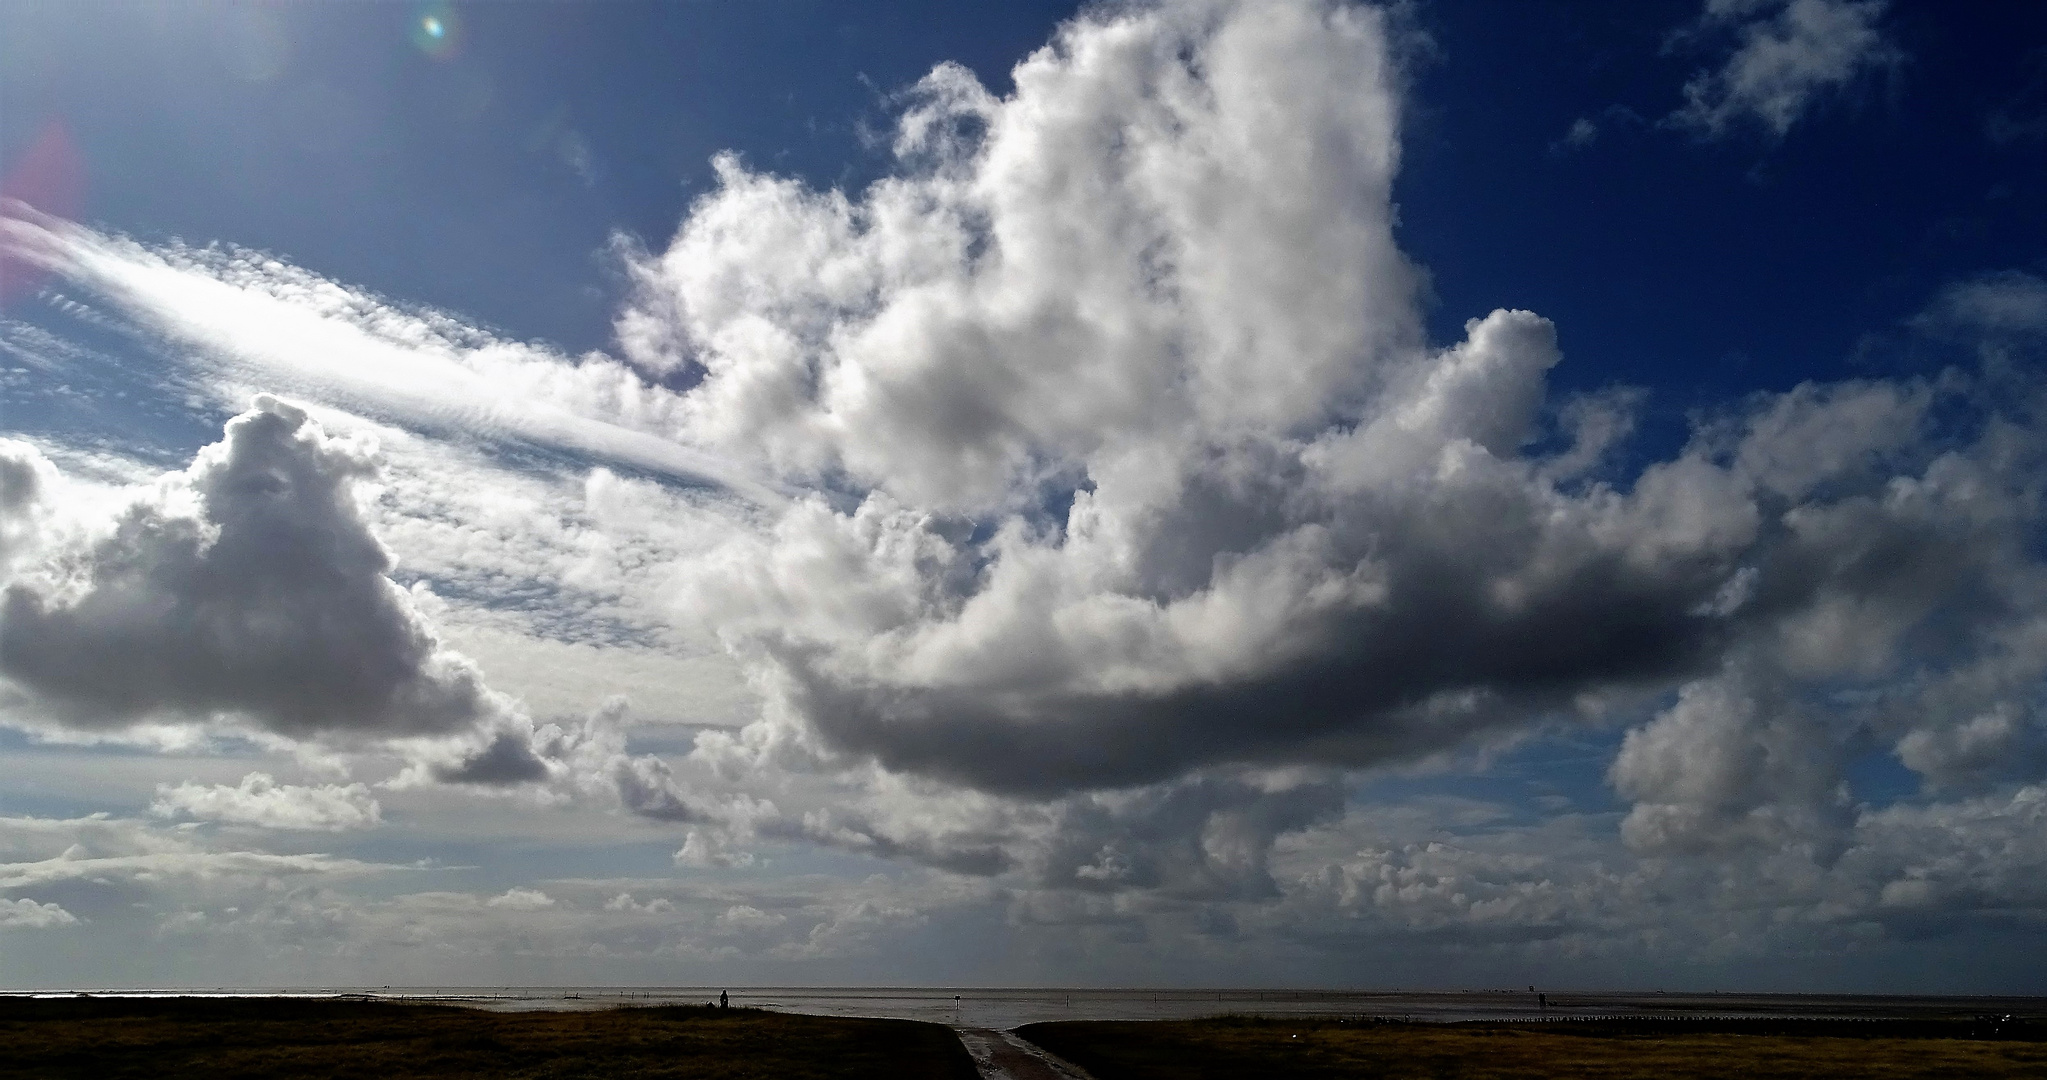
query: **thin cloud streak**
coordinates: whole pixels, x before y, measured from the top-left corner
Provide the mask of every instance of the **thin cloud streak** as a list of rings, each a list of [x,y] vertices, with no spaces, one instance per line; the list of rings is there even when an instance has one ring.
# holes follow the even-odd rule
[[[659,413],[664,395],[621,366],[595,354],[575,363],[528,346],[501,342],[444,317],[411,313],[258,255],[182,249],[157,250],[14,206],[0,220],[0,241],[12,255],[34,262],[91,290],[155,332],[201,348],[187,362],[199,367],[197,382],[210,391],[253,387],[312,398],[434,433],[492,441],[516,440],[634,467],[683,481],[713,484],[769,509],[786,505],[790,495],[731,462],[623,420],[636,409]],[[580,412],[552,402],[559,395],[595,405]],[[601,417],[607,403],[615,420]]]

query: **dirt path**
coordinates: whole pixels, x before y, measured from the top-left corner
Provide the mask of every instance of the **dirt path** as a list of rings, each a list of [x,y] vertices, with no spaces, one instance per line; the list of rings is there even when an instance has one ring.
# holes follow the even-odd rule
[[[1085,1071],[1054,1056],[1012,1033],[991,1029],[959,1026],[955,1030],[985,1080],[1093,1080]]]

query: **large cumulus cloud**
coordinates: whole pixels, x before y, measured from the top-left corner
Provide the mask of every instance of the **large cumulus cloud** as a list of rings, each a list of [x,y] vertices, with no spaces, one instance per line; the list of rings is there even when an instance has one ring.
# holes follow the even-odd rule
[[[36,541],[42,517],[46,514],[47,494],[56,470],[32,445],[12,439],[0,439],[0,575],[7,575],[17,554],[25,552]]]
[[[1624,716],[1679,691],[1668,711],[1630,741],[1612,779],[1647,807],[1629,835],[1672,844],[1682,821],[1732,823],[1763,804],[1796,803],[1802,821],[1838,820],[1836,759],[1873,733],[1932,778],[2032,738],[2034,572],[2033,416],[1964,378],[1801,387],[1706,416],[1681,454],[1628,473],[1607,463],[1635,398],[1621,392],[1550,407],[1545,378],[1561,356],[1556,329],[1528,311],[1472,319],[1462,343],[1430,348],[1418,331],[1418,274],[1394,245],[1392,191],[1400,112],[1398,30],[1383,12],[1336,3],[1115,5],[1082,17],[1015,70],[1015,93],[998,99],[960,68],[941,67],[919,85],[898,129],[899,172],[855,198],[751,171],[731,158],[666,250],[635,262],[639,294],[618,329],[636,363],[690,386],[677,409],[687,437],[821,493],[684,569],[684,609],[721,632],[770,699],[753,730],[699,740],[706,759],[858,759],[987,791],[1034,796],[1166,782],[1206,767],[1383,764],[1565,716]]]
[[[266,396],[227,424],[224,441],[202,450],[187,470],[166,475],[127,504],[106,528],[55,539],[21,563],[0,597],[0,673],[15,690],[18,714],[86,728],[116,728],[146,718],[194,720],[228,717],[292,738],[380,738],[456,733],[502,716],[506,708],[467,660],[443,648],[404,590],[389,578],[394,559],[365,524],[357,488],[375,474],[372,451],[365,443],[328,436],[296,406]],[[8,514],[24,520],[35,506],[13,492],[34,486],[9,480]],[[10,465],[8,475],[37,476],[54,470]]]

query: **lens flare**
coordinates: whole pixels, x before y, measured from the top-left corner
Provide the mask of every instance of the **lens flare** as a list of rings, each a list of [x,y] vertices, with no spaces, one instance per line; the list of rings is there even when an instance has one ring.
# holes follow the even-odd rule
[[[443,3],[436,3],[419,11],[411,26],[412,43],[425,54],[436,59],[446,58],[454,53],[459,43],[460,24],[453,7]]]
[[[25,216],[23,206],[30,214],[66,218],[78,218],[85,207],[86,160],[62,119],[53,117],[45,123],[36,139],[0,175],[0,212],[7,217]],[[11,246],[9,232],[0,229],[0,310],[17,298],[35,295],[46,269]]]

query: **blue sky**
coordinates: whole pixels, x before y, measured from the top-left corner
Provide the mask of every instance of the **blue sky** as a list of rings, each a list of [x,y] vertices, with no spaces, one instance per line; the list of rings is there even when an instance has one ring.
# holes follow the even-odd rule
[[[889,98],[940,61],[964,63],[995,90],[1073,5],[886,5],[856,17],[831,5],[601,5],[458,10],[445,56],[419,49],[413,25],[432,8],[404,4],[72,8],[14,5],[7,152],[17,156],[50,119],[66,124],[88,162],[88,218],[143,238],[231,242],[278,254],[390,295],[459,311],[516,337],[548,339],[573,352],[607,346],[620,282],[601,252],[614,232],[659,243],[710,181],[709,158],[722,149],[819,186],[861,186],[886,170]],[[1758,124],[1709,142],[1657,125],[1682,104],[1682,84],[1713,60],[1727,33],[1680,35],[1697,4],[1647,2],[1626,9],[1482,3],[1420,6],[1410,21],[1429,41],[1415,61],[1399,199],[1402,245],[1434,273],[1433,332],[1448,340],[1471,313],[1520,305],[1569,321],[1573,384],[1696,382],[1705,394],[1839,375],[1863,338],[1912,315],[1938,286],[1985,269],[2038,265],[2042,169],[2030,128],[2043,105],[2040,16],[2023,5],[1902,6],[1884,17],[1889,37],[1914,42],[1894,63],[1821,100],[1782,138]],[[1598,130],[1583,147],[1567,141],[1580,118]]]
[[[1517,984],[2029,991],[2047,898],[2039,463],[2047,281],[2047,16],[2024,6],[1756,0],[1602,5],[1197,2],[1151,5],[0,5],[0,171],[9,197],[1,322],[7,622],[0,630],[0,977],[25,984],[500,981]]]

